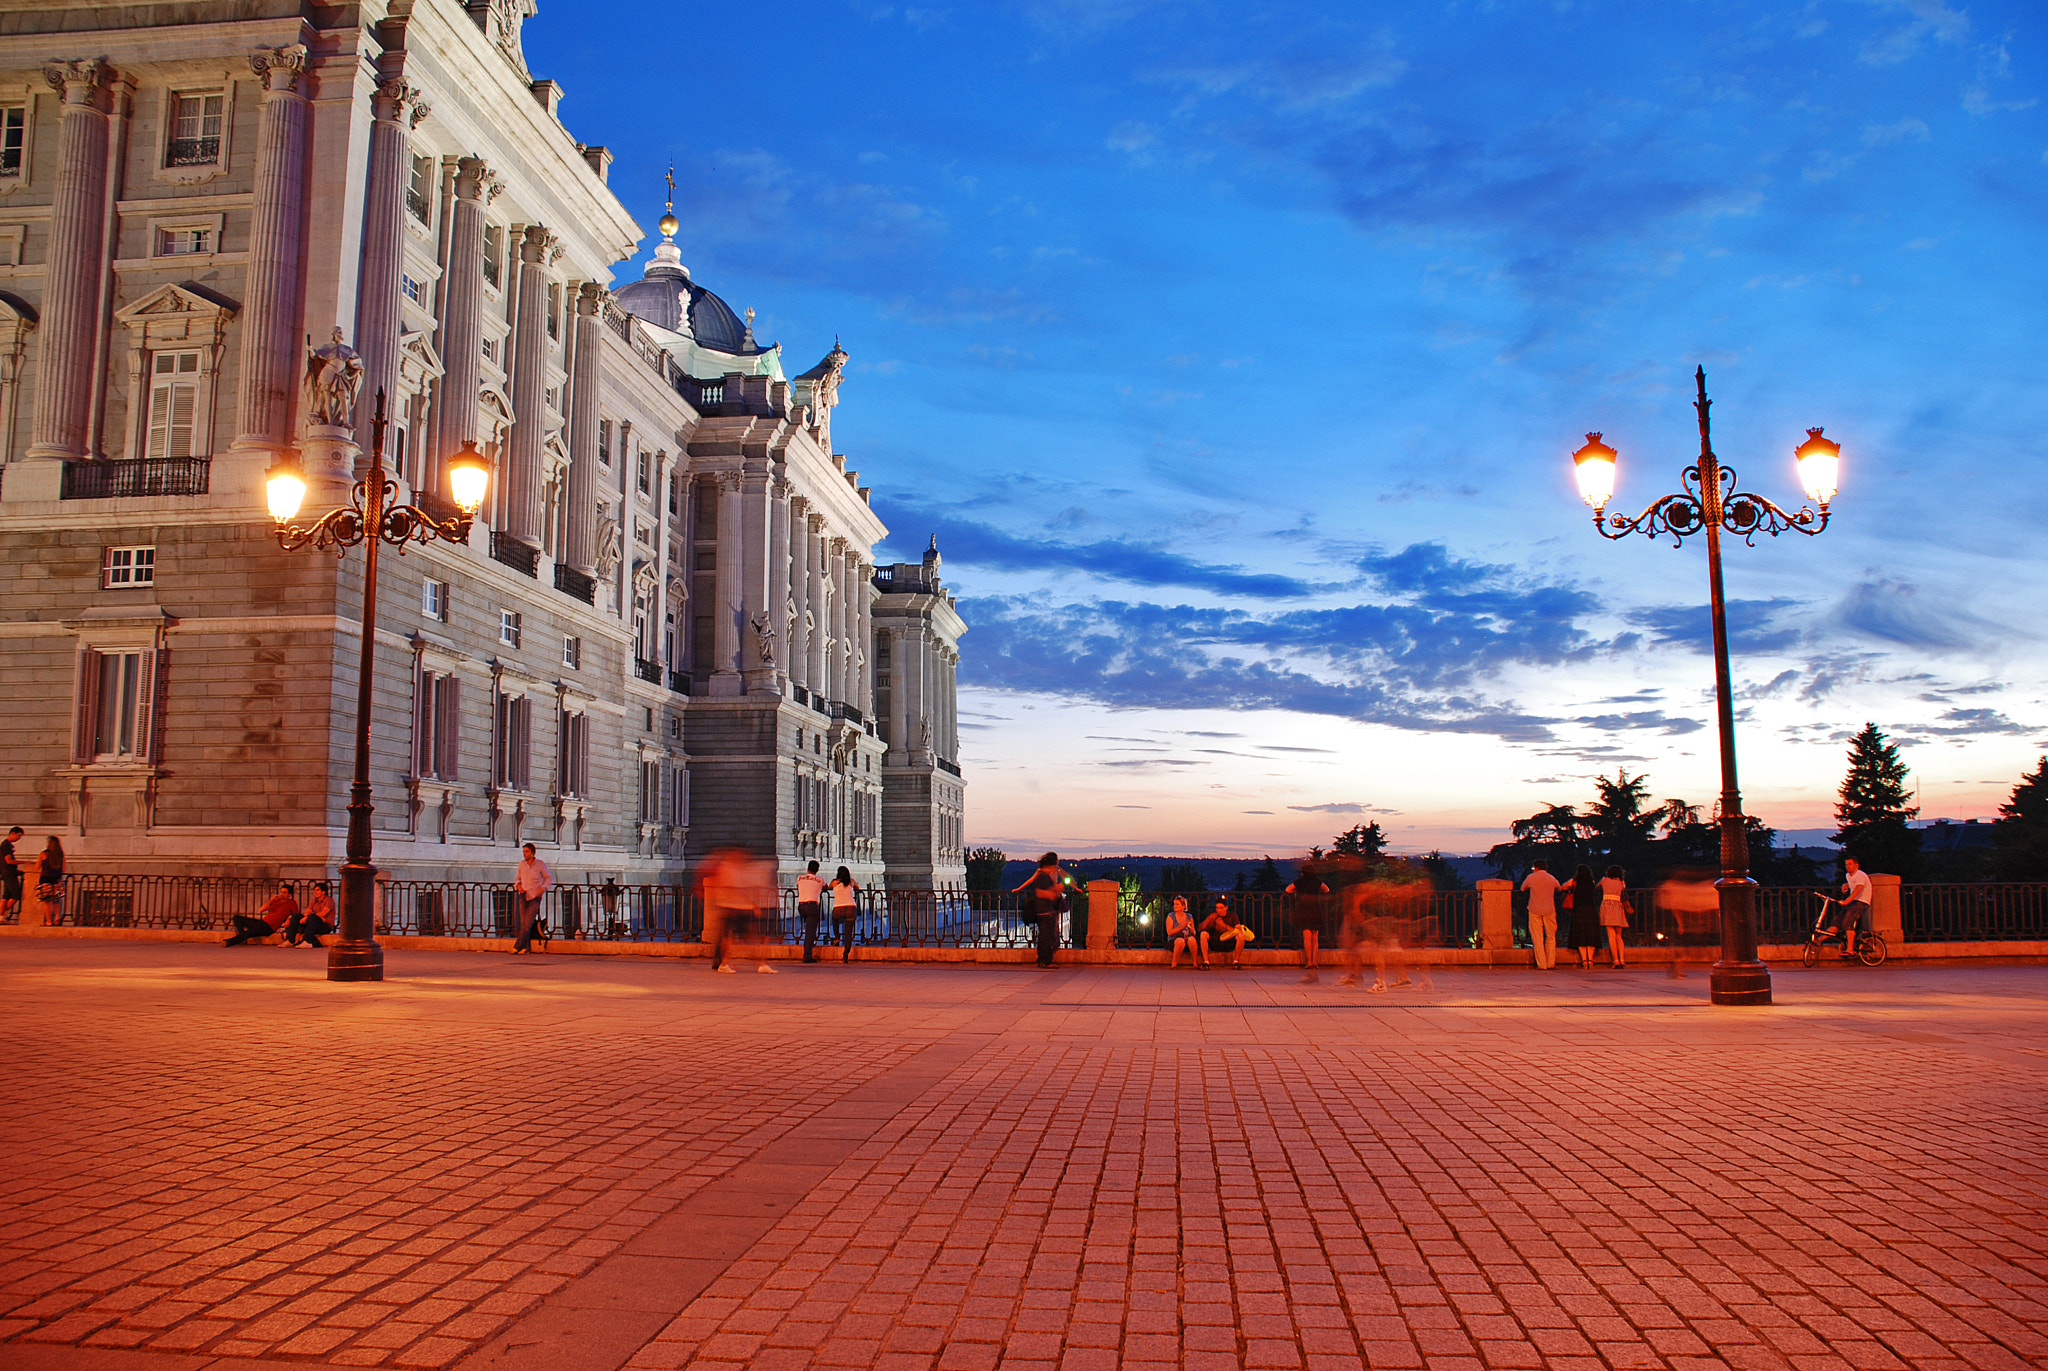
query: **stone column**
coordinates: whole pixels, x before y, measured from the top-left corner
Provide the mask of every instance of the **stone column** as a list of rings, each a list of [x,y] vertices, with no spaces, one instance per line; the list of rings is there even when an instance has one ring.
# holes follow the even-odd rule
[[[574,569],[586,575],[594,574],[596,546],[597,445],[600,375],[602,349],[599,331],[606,292],[595,282],[584,282],[578,293],[573,331],[574,365],[568,413],[570,464],[568,479],[564,560]]]
[[[39,353],[33,396],[33,427],[27,457],[71,459],[84,458],[93,400],[91,382],[104,249],[109,137],[106,91],[115,74],[99,59],[50,63],[44,69],[45,80],[62,95],[62,111],[38,339]]]
[[[744,474],[741,495],[741,538],[739,546],[741,666],[748,694],[768,690],[773,684],[773,670],[761,663],[760,640],[753,625],[764,621],[773,627],[769,606],[769,507],[772,499],[770,478],[765,472],[751,471]]]
[[[831,632],[831,600],[827,577],[827,547],[824,539],[825,519],[820,513],[812,512],[807,517],[809,604],[815,621],[807,642],[809,657],[807,671],[809,688],[815,694],[830,698],[830,677],[827,657]]]
[[[790,590],[795,603],[795,612],[790,631],[786,660],[791,681],[809,688],[811,684],[809,665],[811,631],[806,621],[811,611],[811,564],[812,540],[809,530],[809,502],[802,497],[791,497],[787,518],[790,559]]]
[[[541,547],[542,473],[544,463],[545,389],[547,362],[547,271],[556,236],[539,225],[528,225],[521,244],[519,288],[511,375],[514,421],[509,441],[506,476],[505,533],[535,548]]]
[[[832,588],[832,641],[829,646],[827,672],[830,684],[830,699],[841,702],[852,702],[849,684],[851,617],[851,596],[848,589],[848,545],[843,538],[832,538],[828,548],[828,574]]]
[[[444,372],[439,385],[437,442],[431,451],[432,470],[423,474],[423,484],[445,496],[443,472],[447,458],[478,436],[477,409],[480,392],[484,294],[483,251],[485,207],[497,184],[485,162],[469,156],[459,160],[450,215],[450,242],[443,282],[443,312],[438,333]]]
[[[960,657],[957,651],[949,649],[946,660],[944,688],[947,724],[947,746],[946,757],[958,764],[960,751],[957,688],[957,671]]]
[[[356,426],[358,443],[366,453],[371,444],[376,394],[387,392],[387,416],[395,425],[401,418],[396,391],[399,374],[400,291],[405,235],[405,190],[410,171],[410,131],[429,111],[417,90],[399,79],[381,83],[373,96],[362,255],[358,287],[355,346],[362,359],[363,379]]]
[[[722,472],[717,475],[718,500],[717,545],[713,617],[714,621],[712,695],[722,697],[737,696],[743,692],[740,671],[740,628],[744,607],[739,563],[742,532],[741,474],[737,472]]]
[[[889,730],[890,751],[897,755],[899,764],[907,759],[914,740],[909,730],[909,703],[911,695],[909,680],[911,661],[908,633],[899,625],[892,625],[884,630],[891,643],[892,691]]]
[[[235,449],[275,454],[292,442],[296,393],[301,369],[300,288],[302,266],[306,99],[297,89],[307,53],[302,44],[251,53],[249,63],[264,84],[255,162],[246,282],[238,321],[242,331]]]
[[[777,635],[775,665],[783,670],[792,666],[795,628],[792,622],[790,511],[789,483],[785,480],[772,479],[769,490],[767,544],[768,565],[767,612],[770,623]]]
[[[906,714],[906,748],[916,760],[923,760],[925,727],[929,719],[929,634],[920,624],[913,632],[905,635],[905,645],[909,650],[905,673],[910,691]]]
[[[852,598],[850,637],[854,650],[851,666],[853,674],[852,697],[864,716],[871,717],[873,713],[872,671],[875,652],[872,639],[871,600],[872,568],[856,553],[849,553],[849,587]]]

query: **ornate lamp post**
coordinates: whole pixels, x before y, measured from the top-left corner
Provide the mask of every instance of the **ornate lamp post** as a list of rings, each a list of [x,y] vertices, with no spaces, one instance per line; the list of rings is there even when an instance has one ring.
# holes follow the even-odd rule
[[[398,485],[387,477],[382,457],[386,425],[384,392],[376,396],[370,467],[364,479],[353,486],[350,503],[305,524],[295,521],[306,492],[306,480],[293,458],[285,458],[267,474],[267,496],[281,546],[288,552],[309,546],[342,554],[359,543],[366,544],[354,761],[337,936],[330,945],[327,976],[330,981],[377,981],[383,979],[383,948],[375,941],[369,748],[380,543],[391,542],[402,556],[409,540],[466,542],[489,481],[489,465],[470,442],[450,460],[447,473],[457,512],[440,518],[416,505],[397,504]]]
[[[1756,955],[1756,882],[1750,877],[1747,834],[1738,787],[1721,552],[1723,530],[1751,544],[1758,533],[1818,534],[1829,523],[1829,505],[1837,491],[1840,445],[1824,438],[1822,428],[1809,428],[1807,441],[1795,450],[1801,482],[1814,505],[1791,514],[1764,497],[1734,490],[1735,471],[1719,462],[1710,445],[1709,407],[1702,366],[1696,373],[1700,458],[1682,471],[1685,493],[1663,496],[1636,517],[1603,515],[1613,491],[1618,453],[1593,432],[1574,456],[1578,484],[1601,535],[1615,541],[1637,532],[1655,538],[1669,533],[1675,544],[1704,531],[1707,545],[1722,781],[1720,813],[1722,877],[1717,882],[1721,916],[1721,956],[1711,971],[1711,999],[1716,1004],[1761,1005],[1772,1002],[1769,972]]]

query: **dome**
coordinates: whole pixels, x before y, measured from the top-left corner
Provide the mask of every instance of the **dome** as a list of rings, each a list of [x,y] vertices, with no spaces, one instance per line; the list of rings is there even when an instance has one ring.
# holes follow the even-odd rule
[[[750,338],[747,326],[720,297],[692,281],[674,244],[666,241],[657,247],[655,260],[649,264],[642,278],[617,290],[614,297],[619,307],[658,327],[674,332],[687,332],[700,348],[738,356],[753,356],[768,351]],[[682,299],[688,297],[688,328],[683,327]]]

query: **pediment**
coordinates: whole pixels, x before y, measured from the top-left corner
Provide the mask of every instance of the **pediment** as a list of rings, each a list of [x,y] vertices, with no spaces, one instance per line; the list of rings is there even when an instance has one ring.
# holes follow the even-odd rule
[[[34,307],[10,293],[0,291],[0,324],[11,325],[21,328],[33,329],[38,324],[38,314]]]
[[[157,288],[115,314],[116,320],[131,326],[181,317],[224,321],[238,312],[239,305],[216,296],[193,283],[170,283]]]
[[[437,378],[444,374],[446,368],[425,332],[414,330],[404,330],[399,339],[402,371],[417,371],[430,378]]]

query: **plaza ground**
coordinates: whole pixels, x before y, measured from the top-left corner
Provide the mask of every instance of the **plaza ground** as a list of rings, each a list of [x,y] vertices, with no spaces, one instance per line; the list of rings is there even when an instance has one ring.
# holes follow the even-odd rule
[[[312,951],[25,938],[0,943],[0,1148],[0,1367],[143,1371],[314,1365],[562,1369],[631,1367],[1184,1368],[2018,1368],[2048,1366],[2048,968],[2038,964],[1774,968],[1779,1004],[1759,1011],[1710,1008],[1702,975],[1455,968],[1384,998],[1274,969],[1194,972],[1154,968],[784,964],[779,975],[712,975],[703,962],[393,950],[383,985],[330,985]]]

